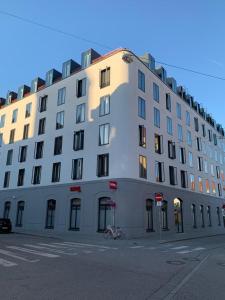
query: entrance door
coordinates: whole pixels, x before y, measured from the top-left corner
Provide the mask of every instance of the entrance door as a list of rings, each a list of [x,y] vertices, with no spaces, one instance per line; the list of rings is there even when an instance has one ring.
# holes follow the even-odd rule
[[[175,198],[173,202],[174,202],[174,217],[176,229],[178,233],[184,232],[183,231],[183,221],[182,204],[182,200],[178,199],[180,198]]]
[[[147,199],[146,202],[146,210],[147,222],[146,231],[149,232],[153,231],[153,205],[154,201],[150,199]]]

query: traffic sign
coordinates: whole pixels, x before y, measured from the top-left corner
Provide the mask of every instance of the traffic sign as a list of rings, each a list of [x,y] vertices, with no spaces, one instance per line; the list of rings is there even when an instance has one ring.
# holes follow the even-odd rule
[[[163,201],[163,194],[161,193],[155,193],[155,200],[156,202],[160,202]]]

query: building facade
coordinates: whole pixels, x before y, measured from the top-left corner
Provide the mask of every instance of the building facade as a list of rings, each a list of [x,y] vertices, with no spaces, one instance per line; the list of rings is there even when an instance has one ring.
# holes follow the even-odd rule
[[[53,69],[47,72],[45,80],[38,78],[33,80],[30,87],[24,85],[19,88],[17,93],[10,91],[5,99],[0,97],[0,216],[11,218],[14,231],[72,232],[70,234],[101,234],[109,224],[120,226],[128,236],[153,236],[161,231],[167,236],[175,233],[198,236],[225,232],[225,148],[224,129],[188,94],[182,86],[177,86],[175,78],[167,77],[164,67],[156,68],[154,58],[149,54],[139,57],[127,49],[119,49],[102,56],[92,49],[82,53],[81,64],[71,60],[63,64],[62,73]],[[163,201],[156,203],[155,193],[162,195]]]

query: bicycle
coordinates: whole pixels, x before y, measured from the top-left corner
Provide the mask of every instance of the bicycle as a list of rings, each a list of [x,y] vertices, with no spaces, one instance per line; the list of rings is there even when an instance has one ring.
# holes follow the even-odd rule
[[[113,238],[114,239],[121,239],[125,238],[125,234],[124,233],[121,229],[120,227],[117,227],[109,225],[108,224],[107,228],[104,233],[104,238],[107,239]]]

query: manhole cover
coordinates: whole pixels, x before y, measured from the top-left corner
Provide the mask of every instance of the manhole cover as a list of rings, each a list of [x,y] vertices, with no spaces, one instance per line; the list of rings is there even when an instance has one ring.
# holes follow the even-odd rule
[[[183,258],[182,259],[182,260],[189,261],[194,261],[198,262],[201,260],[199,258],[191,257],[193,258],[189,257],[185,257]]]
[[[165,262],[168,264],[175,265],[181,265],[186,264],[184,263],[186,262],[177,260],[171,261],[170,260]]]

